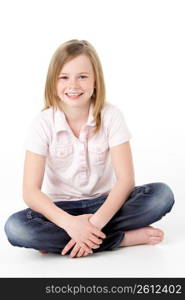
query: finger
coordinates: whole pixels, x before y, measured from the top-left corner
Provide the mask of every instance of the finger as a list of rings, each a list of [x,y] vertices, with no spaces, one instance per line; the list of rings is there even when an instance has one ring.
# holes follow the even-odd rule
[[[96,244],[100,245],[101,243],[102,245],[103,240],[102,239],[97,237],[94,235],[90,235],[89,240]]]
[[[78,243],[78,244],[80,248],[79,252],[81,253],[83,251],[84,254],[85,252],[89,254],[92,254],[93,252],[91,248],[89,247],[84,243]],[[83,255],[78,254],[81,256]]]
[[[92,249],[91,251],[90,247],[87,246],[86,243],[81,243],[80,246],[81,247],[85,250],[83,251],[89,252],[87,253],[92,253]]]
[[[93,232],[93,234],[99,237],[104,239],[105,237],[106,239],[106,235],[101,231],[96,228],[94,228],[92,232]]]
[[[89,240],[87,240],[86,243],[89,247],[89,248],[96,249],[100,247],[101,246],[94,243]]]
[[[77,254],[77,257],[79,257],[83,256],[86,251],[82,248],[80,248]]]
[[[76,242],[72,239],[66,244],[66,245],[63,249],[61,253],[63,255],[64,255],[74,246]]]
[[[76,244],[70,254],[71,259],[72,258],[76,256],[80,249],[81,248],[79,244]]]
[[[93,250],[92,253],[89,253],[85,251],[83,255],[84,256],[86,256],[93,253]]]

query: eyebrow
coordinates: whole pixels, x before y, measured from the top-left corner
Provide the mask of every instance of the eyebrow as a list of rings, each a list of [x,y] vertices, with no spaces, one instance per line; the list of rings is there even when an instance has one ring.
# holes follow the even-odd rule
[[[79,74],[91,74],[88,72],[79,72],[81,73],[76,73]],[[60,73],[60,75],[65,75],[63,74],[67,75],[69,73]]]

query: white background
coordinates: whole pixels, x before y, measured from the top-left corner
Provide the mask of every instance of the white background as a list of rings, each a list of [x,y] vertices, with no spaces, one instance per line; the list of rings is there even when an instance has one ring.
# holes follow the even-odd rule
[[[1,143],[0,151],[1,213],[1,238],[0,253],[1,267],[0,276],[13,277],[33,276],[62,277],[85,277],[98,276],[111,277],[115,276],[124,277],[146,276],[185,277],[185,265],[184,258],[185,242],[184,229],[185,191],[184,187],[185,171],[184,155],[185,151],[185,129],[184,112],[185,90],[184,86],[185,78],[185,2],[178,0],[127,0],[95,0],[91,1],[79,0],[72,0],[64,1],[60,0],[14,1],[7,0],[0,3],[0,34],[1,40],[0,53],[1,106],[0,115]],[[13,247],[7,241],[3,229],[4,224],[9,215],[26,207],[22,198],[22,181],[24,157],[24,142],[28,128],[33,118],[43,107],[44,88],[47,70],[51,57],[56,49],[61,43],[74,38],[87,40],[93,44],[97,51],[103,65],[108,101],[120,107],[124,114],[128,126],[133,136],[131,141],[135,170],[136,185],[152,182],[166,182],[173,190],[175,195],[176,203],[171,213],[165,216],[157,225],[167,233],[164,242],[156,246],[138,246],[94,255],[90,257],[70,260],[69,258],[50,255],[42,256],[35,250]]]

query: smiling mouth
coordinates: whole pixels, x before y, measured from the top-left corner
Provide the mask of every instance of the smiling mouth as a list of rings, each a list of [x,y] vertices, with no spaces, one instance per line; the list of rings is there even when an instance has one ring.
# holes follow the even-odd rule
[[[65,93],[66,96],[72,99],[76,99],[83,95],[83,93],[78,94],[74,93]]]

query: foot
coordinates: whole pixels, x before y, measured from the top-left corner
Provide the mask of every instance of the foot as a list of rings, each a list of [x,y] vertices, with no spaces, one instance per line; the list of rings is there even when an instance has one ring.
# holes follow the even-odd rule
[[[38,251],[42,254],[46,254],[49,253],[45,250],[40,250]]]
[[[139,229],[134,230],[130,230],[126,232],[125,233],[124,239],[122,241],[119,247],[130,246],[146,244],[149,245],[154,245],[162,241],[164,237],[164,233],[162,230],[155,228],[151,226],[147,226]]]

